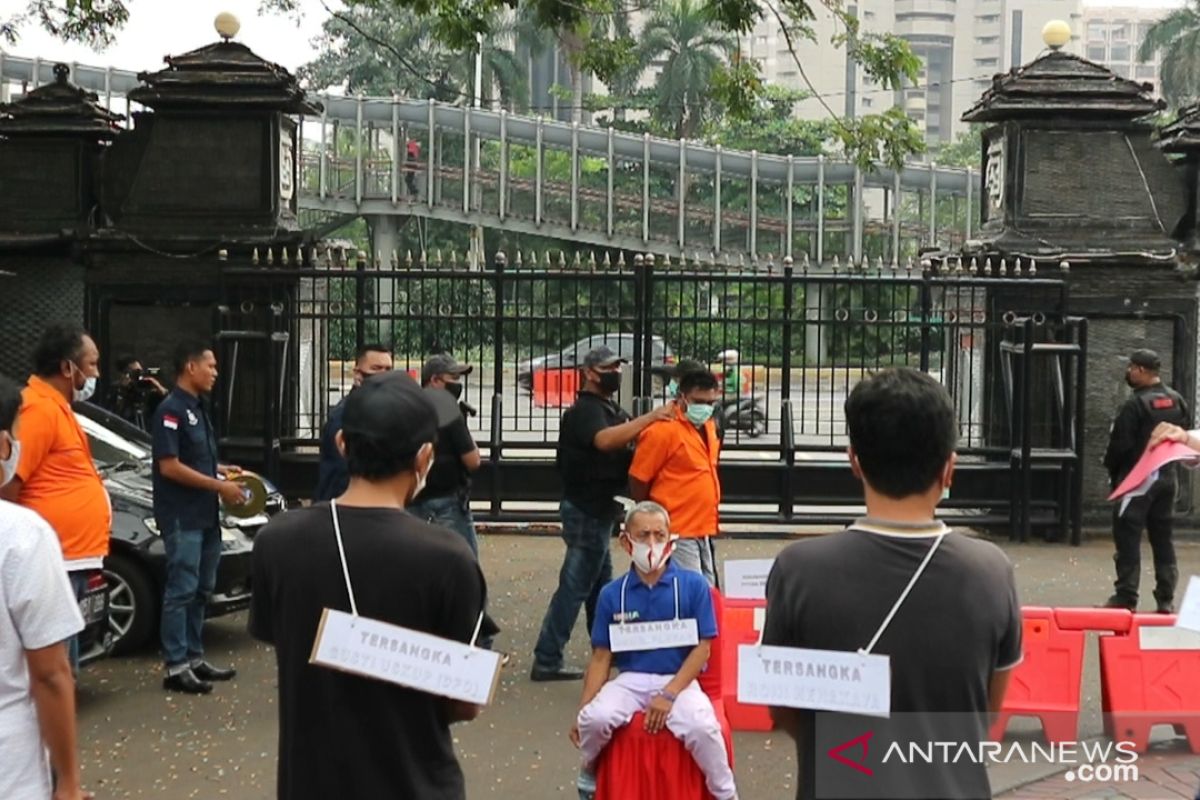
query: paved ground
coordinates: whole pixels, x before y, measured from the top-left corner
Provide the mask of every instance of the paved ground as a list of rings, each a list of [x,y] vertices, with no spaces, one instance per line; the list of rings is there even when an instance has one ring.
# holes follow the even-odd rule
[[[152,653],[98,663],[84,670],[80,688],[80,723],[85,782],[101,799],[154,797],[253,800],[273,798],[276,745],[275,676],[272,653],[246,635],[244,613],[211,622],[206,630],[212,660],[236,665],[242,673],[205,699],[168,695],[161,690],[159,666]],[[557,574],[562,545],[553,536],[483,536],[482,556],[493,590],[493,611],[506,629],[498,644],[513,652],[495,704],[474,722],[454,729],[471,798],[570,798],[577,757],[565,734],[578,701],[579,684],[533,684],[527,679],[532,645]],[[1200,781],[1200,758],[1173,742],[1160,741],[1141,763],[1142,777],[1136,784],[1112,789],[1106,784],[1069,782],[1048,772],[1010,765],[992,771],[997,796],[1007,798],[1085,797],[1188,798]],[[1005,545],[1015,564],[1023,603],[1043,605],[1090,605],[1108,596],[1112,556],[1107,545],[1097,541],[1077,549],[1049,544]],[[735,738],[738,778],[743,800],[784,800],[794,793],[794,759],[791,743],[782,735],[739,733]],[[1082,738],[1101,733],[1096,647],[1090,642],[1085,666]],[[769,557],[783,545],[777,540],[738,540],[725,543],[723,557]],[[1200,573],[1200,541],[1179,545],[1182,575]],[[588,655],[581,623],[567,657],[581,665]],[[1016,733],[1031,731],[1017,723]]]

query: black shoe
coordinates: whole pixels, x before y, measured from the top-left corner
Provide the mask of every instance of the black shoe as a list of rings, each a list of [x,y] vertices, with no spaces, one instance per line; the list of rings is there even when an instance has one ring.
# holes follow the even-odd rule
[[[211,684],[201,679],[190,669],[186,669],[181,672],[165,677],[163,681],[163,688],[168,691],[200,695],[210,693],[213,688]]]
[[[1112,608],[1125,609],[1135,613],[1137,609],[1136,601],[1131,602],[1113,594],[1105,603],[1100,606],[1102,608]]]
[[[191,671],[199,678],[205,681],[228,681],[235,677],[237,673],[236,669],[231,668],[223,669],[215,667],[206,661],[202,661],[200,664],[193,666]]]
[[[556,669],[548,669],[535,666],[531,669],[530,679],[535,682],[580,680],[583,676],[583,671],[564,667],[560,667]]]
[[[1156,609],[1156,613],[1163,614],[1174,614],[1173,604],[1169,603],[1164,604],[1159,602]]]

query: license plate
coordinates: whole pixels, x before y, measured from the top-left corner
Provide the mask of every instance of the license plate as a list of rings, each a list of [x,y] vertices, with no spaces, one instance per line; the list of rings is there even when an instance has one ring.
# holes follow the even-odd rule
[[[86,596],[79,601],[79,607],[86,624],[91,624],[107,617],[107,607],[108,599],[106,590],[92,595]]]

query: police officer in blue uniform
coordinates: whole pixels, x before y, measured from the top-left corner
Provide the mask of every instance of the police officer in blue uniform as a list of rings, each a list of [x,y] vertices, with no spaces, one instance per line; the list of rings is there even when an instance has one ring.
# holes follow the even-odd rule
[[[1111,607],[1137,609],[1140,575],[1140,546],[1142,529],[1146,528],[1153,555],[1156,579],[1154,594],[1158,613],[1171,613],[1178,579],[1178,571],[1172,539],[1172,513],[1176,490],[1175,467],[1169,465],[1160,471],[1160,476],[1144,495],[1131,499],[1123,514],[1119,505],[1115,510],[1113,531],[1116,571],[1115,592],[1104,605]],[[1161,360],[1154,350],[1140,349],[1130,354],[1125,381],[1134,391],[1121,408],[1113,424],[1104,461],[1113,487],[1117,486],[1132,470],[1146,449],[1153,429],[1160,423],[1166,422],[1186,428],[1190,426],[1190,417],[1186,403],[1178,393],[1162,382],[1160,376]]]
[[[244,501],[240,484],[218,478],[236,469],[218,464],[215,434],[200,395],[211,392],[217,378],[216,359],[209,346],[200,342],[180,344],[175,357],[176,385],[155,410],[152,426],[154,516],[166,549],[167,571],[161,615],[160,633],[167,674],[163,682],[164,690],[204,695],[212,690],[212,682],[232,679],[237,671],[215,667],[204,659],[202,636],[205,608],[215,585],[221,547],[218,500],[234,506]]]

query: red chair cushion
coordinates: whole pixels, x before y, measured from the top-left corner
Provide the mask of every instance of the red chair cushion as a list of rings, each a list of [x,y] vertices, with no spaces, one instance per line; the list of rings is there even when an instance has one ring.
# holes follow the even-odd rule
[[[595,800],[663,800],[668,796],[673,800],[713,800],[706,788],[703,774],[682,742],[666,729],[656,734],[649,734],[644,727],[644,715],[638,711],[627,725],[617,731],[601,755],[597,767]],[[732,767],[732,730],[720,705],[714,707],[723,732]],[[668,794],[664,794],[664,787],[670,787]]]

